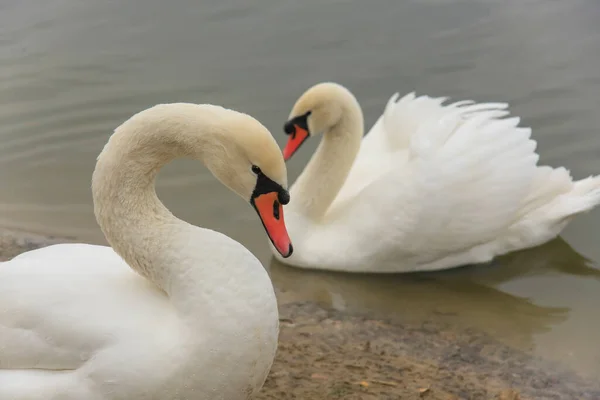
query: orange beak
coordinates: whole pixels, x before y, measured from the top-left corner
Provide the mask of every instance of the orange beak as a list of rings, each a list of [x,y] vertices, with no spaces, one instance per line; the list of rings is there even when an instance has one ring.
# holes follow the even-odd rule
[[[283,151],[283,156],[285,161],[289,160],[291,157],[306,140],[309,136],[308,131],[295,124],[294,127],[294,132],[290,135],[287,143]]]
[[[271,192],[258,195],[252,198],[252,204],[256,210],[271,241],[279,253],[285,258],[291,256],[293,249],[284,221],[283,207],[279,200],[279,196],[277,192]]]

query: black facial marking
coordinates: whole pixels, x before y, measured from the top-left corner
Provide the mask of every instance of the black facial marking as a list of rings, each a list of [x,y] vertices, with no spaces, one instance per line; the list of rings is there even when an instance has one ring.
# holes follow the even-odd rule
[[[305,130],[309,132],[307,121],[308,116],[312,113],[309,111],[302,115],[295,117],[284,124],[284,131],[287,135],[291,135],[295,134],[295,125],[296,125]]]
[[[257,182],[254,190],[251,197],[251,202],[254,206],[254,199],[259,196],[265,194],[274,192],[278,192],[278,200],[281,204],[285,205],[289,203],[290,197],[289,192],[280,185],[273,181],[260,171],[257,175]]]

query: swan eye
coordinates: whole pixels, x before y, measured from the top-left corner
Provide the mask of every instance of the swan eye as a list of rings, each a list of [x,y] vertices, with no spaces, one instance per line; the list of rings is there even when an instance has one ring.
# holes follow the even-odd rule
[[[254,165],[252,165],[251,170],[252,168],[252,172],[258,175],[259,174],[262,172],[260,168],[258,166]]]

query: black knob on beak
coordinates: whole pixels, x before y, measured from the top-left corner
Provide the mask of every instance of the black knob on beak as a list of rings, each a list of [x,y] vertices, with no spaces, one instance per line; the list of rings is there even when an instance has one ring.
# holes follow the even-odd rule
[[[288,191],[286,190],[281,190],[278,195],[278,199],[281,204],[284,205],[288,204],[290,200],[290,195]]]
[[[291,121],[289,121],[284,124],[284,132],[288,135],[290,135],[294,133],[295,129],[293,120]]]

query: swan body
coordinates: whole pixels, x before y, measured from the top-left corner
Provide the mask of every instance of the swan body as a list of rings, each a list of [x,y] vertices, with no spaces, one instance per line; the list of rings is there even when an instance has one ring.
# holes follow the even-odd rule
[[[382,115],[363,139],[363,114],[355,97],[343,86],[332,83],[321,83],[310,88],[297,101],[284,128],[290,137],[283,156],[288,159],[309,136],[323,132],[323,139],[310,161],[291,189],[292,201],[285,208],[290,234],[294,238],[295,252],[291,258],[280,261],[297,267],[355,272],[402,272],[440,270],[469,264],[484,263],[502,254],[539,245],[556,237],[572,218],[597,206],[600,201],[600,178],[596,176],[574,182],[566,169],[537,165],[536,142],[531,139],[531,129],[519,127],[520,118],[510,117],[505,103],[477,103],[466,100],[444,105],[445,99],[409,94],[401,98],[396,94],[389,100]]]
[[[217,178],[246,200],[254,199],[258,181],[255,165],[285,197],[287,183],[285,164],[274,139],[262,125],[247,115],[210,105],[171,104],[156,106],[137,114],[115,131],[99,157],[92,181],[96,217],[111,247],[86,244],[60,244],[24,253],[0,265],[0,400],[31,400],[248,399],[263,385],[275,355],[278,336],[278,310],[272,284],[262,265],[245,247],[223,234],[191,225],[174,217],[156,197],[154,179],[160,167],[176,157],[187,156],[202,160]],[[277,234],[277,226],[257,207],[270,236]],[[282,239],[275,237],[273,242],[280,245]]]

